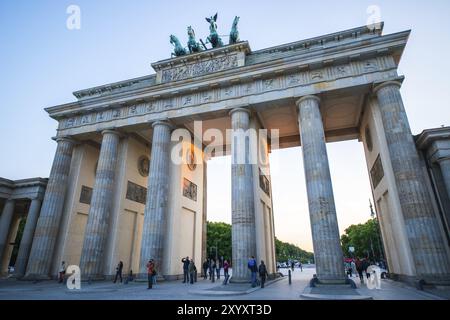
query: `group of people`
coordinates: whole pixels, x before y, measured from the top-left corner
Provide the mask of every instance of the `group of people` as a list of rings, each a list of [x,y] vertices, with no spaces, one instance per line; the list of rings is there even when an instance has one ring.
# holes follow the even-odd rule
[[[189,256],[185,257],[187,258],[182,258],[181,263],[182,261],[183,267],[183,283],[187,283],[194,284],[197,280],[197,269],[196,267],[193,259],[189,259]]]
[[[385,269],[386,267],[385,263],[382,260],[378,263],[371,263],[368,258],[357,258],[355,259],[351,259],[351,261],[349,261],[345,262],[345,267],[347,275],[351,278],[352,278],[354,274],[356,277],[356,273],[358,275],[361,282],[365,281],[364,280],[364,275],[368,278],[370,277],[370,273],[367,272],[367,268],[368,269],[370,265],[377,265],[381,268]]]
[[[263,260],[261,260],[261,262],[259,266],[257,266],[257,264],[256,260],[254,256],[251,256],[248,261],[248,269],[250,270],[251,274],[251,279],[252,287],[256,287],[258,282],[257,278],[257,274],[259,274],[260,280],[260,284],[261,288],[264,288],[265,281],[268,276],[268,274],[266,266]]]
[[[224,270],[224,284],[226,285],[229,279],[229,269],[231,265],[227,260],[219,259],[216,260],[211,258],[204,261],[202,266],[203,268],[203,274],[204,280],[207,280],[209,274],[209,279],[214,283],[216,275],[218,280],[220,279],[222,267]],[[259,274],[261,288],[264,288],[264,284],[268,275],[266,266],[263,259],[258,267],[254,255],[248,259],[248,268],[251,273],[251,279],[252,287],[256,287],[258,283],[257,274]],[[187,256],[181,260],[183,267],[183,283],[187,283],[194,284],[197,280],[197,269],[193,259],[191,259]],[[150,259],[146,265],[148,277],[148,289],[151,289],[155,283],[157,273],[155,263],[153,259]],[[116,283],[118,279],[122,283],[123,279],[122,276],[123,266],[124,266],[121,260],[116,267],[116,273],[113,282]],[[66,272],[66,266],[65,261],[62,261],[59,271],[58,283],[62,283],[64,280]],[[133,281],[133,274],[131,270],[127,281]]]
[[[215,282],[215,278],[220,279],[221,274],[221,270],[223,267],[224,273],[224,284],[227,284],[229,277],[229,272],[230,264],[228,260],[225,259],[221,258],[215,259],[211,258],[204,261],[202,266],[203,270],[203,276],[204,280],[207,280],[209,275],[209,279],[213,282]]]

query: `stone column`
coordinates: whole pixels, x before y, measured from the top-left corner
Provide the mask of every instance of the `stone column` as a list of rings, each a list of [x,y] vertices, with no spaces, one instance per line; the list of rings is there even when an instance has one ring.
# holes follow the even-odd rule
[[[162,121],[158,121],[152,124],[153,130],[153,136],[151,149],[150,166],[148,181],[148,185],[142,237],[140,259],[140,276],[145,276],[147,273],[146,265],[149,259],[153,259],[160,276],[162,276],[164,240],[167,216],[168,215],[169,181],[170,154],[171,126],[168,122]]]
[[[15,200],[13,199],[8,199],[5,204],[3,209],[2,214],[0,217],[0,264],[2,260],[3,262],[3,255],[7,246],[9,232],[13,215],[14,214],[15,204]]]
[[[296,102],[299,113],[299,123],[306,183],[315,261],[318,280],[326,282],[337,281],[341,282],[345,279],[345,275],[343,257],[341,246],[332,185],[326,147],[324,130],[319,106],[320,100],[317,96],[304,96]]]
[[[15,265],[15,275],[19,277],[23,276],[25,273],[30,251],[38,219],[41,206],[41,199],[37,198],[32,199],[31,203],[27,217],[22,237],[19,248],[19,250]]]
[[[233,130],[231,145],[232,160],[231,169],[232,199],[232,282],[246,282],[250,281],[250,273],[247,266],[248,259],[251,255],[256,257],[256,240],[255,217],[254,201],[253,178],[253,170],[251,162],[250,145],[251,140],[248,134],[250,111],[242,108],[237,108],[230,111],[232,131]]]
[[[26,278],[48,278],[57,237],[63,209],[68,179],[74,144],[73,140],[66,138],[57,138],[57,147],[45,194],[40,214],[38,220],[35,232],[26,273]]]
[[[103,266],[106,243],[108,233],[109,219],[112,207],[115,175],[115,170],[118,154],[119,138],[119,133],[113,130],[105,130],[101,133],[103,135],[96,176],[88,218],[85,230],[84,239],[80,262],[80,268],[83,278],[92,279],[101,279],[103,276]]]
[[[426,185],[423,171],[420,162],[400,93],[401,82],[389,81],[378,85],[374,90],[377,96],[392,166],[400,201],[406,229],[414,260],[417,274],[420,278],[431,280],[443,277],[447,278],[450,274],[450,263],[446,248],[446,243],[443,238],[433,208],[430,195]]]

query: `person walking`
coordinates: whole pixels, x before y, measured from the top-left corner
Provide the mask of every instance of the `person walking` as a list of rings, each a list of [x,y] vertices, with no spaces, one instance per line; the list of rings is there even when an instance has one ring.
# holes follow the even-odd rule
[[[224,260],[223,266],[224,272],[224,284],[226,285],[228,281],[229,277],[229,266],[230,266],[227,260]]]
[[[186,258],[182,258],[181,262],[183,263],[183,283],[187,283],[189,281],[189,277],[188,270],[190,262],[188,255]]]
[[[265,265],[263,260],[261,260],[261,264],[260,264],[258,269],[260,278],[261,280],[261,288],[264,288],[264,284],[266,280],[266,275],[268,278],[268,274],[267,270],[266,265]]]
[[[370,265],[369,261],[366,257],[364,260],[363,258],[362,265],[362,270],[364,274],[365,272],[366,278],[369,278],[370,277],[370,273],[367,272],[367,270]]]
[[[358,258],[357,258],[355,263],[356,269],[357,271],[361,282],[363,282],[363,274],[362,261]]]
[[[196,267],[194,262],[193,259],[191,259],[189,264],[188,269],[189,274],[190,284],[194,284],[195,273],[196,271]]]
[[[295,264],[293,260],[291,263],[291,268],[293,273],[294,271]]]
[[[146,266],[147,267],[148,277],[148,289],[152,289],[153,283],[154,280],[152,279],[156,276],[156,272],[154,263],[153,259],[150,259]]]
[[[356,277],[357,272],[356,267],[354,260],[351,261],[352,275],[353,273]]]
[[[209,267],[208,261],[206,259],[203,263],[202,268],[203,266],[204,280],[208,279],[207,278],[207,274]]]
[[[257,264],[255,259],[254,256],[251,256],[248,261],[248,269],[250,270],[251,274],[251,279],[252,287],[255,287],[256,285],[257,268]]]
[[[65,261],[62,261],[59,271],[59,276],[58,283],[62,283],[64,280],[65,275],[66,271],[66,268]]]
[[[118,276],[120,279],[120,283],[122,283],[122,277],[123,263],[124,262],[120,261],[117,266],[116,269],[116,273],[115,278],[113,282],[114,283],[118,282],[117,281]]]
[[[210,280],[213,282],[215,282],[215,275],[216,263],[214,259],[211,259],[210,264],[210,268],[209,273],[210,271]]]
[[[299,263],[299,267],[302,273],[303,270],[302,268],[302,264],[300,261]]]

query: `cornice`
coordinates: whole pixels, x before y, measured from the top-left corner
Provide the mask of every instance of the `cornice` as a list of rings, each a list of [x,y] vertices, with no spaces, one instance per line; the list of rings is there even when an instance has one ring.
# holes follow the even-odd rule
[[[202,76],[179,81],[172,83],[164,83],[122,92],[112,93],[106,96],[89,98],[71,103],[50,107],[45,109],[51,117],[57,120],[63,117],[85,113],[100,109],[136,102],[136,96],[143,101],[175,96],[183,93],[203,90],[215,86],[227,85],[235,81],[250,81],[255,77],[262,77],[291,70],[320,68],[324,65],[339,64],[348,61],[362,59],[366,57],[384,55],[389,54],[393,50],[403,51],[410,33],[410,30],[398,33],[366,39],[357,39],[351,42],[338,44],[335,46],[320,50],[305,51],[285,58],[236,68]],[[300,66],[299,61],[303,62]]]

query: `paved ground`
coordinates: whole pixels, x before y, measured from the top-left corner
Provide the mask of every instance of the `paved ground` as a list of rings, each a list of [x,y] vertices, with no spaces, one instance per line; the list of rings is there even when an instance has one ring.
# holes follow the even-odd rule
[[[0,280],[0,300],[15,299],[29,299],[38,300],[42,299],[61,300],[75,300],[79,299],[88,300],[103,300],[118,299],[123,300],[168,299],[187,300],[191,299],[200,300],[208,299],[231,300],[250,300],[254,299],[269,300],[298,300],[315,272],[314,268],[304,269],[302,273],[298,268],[293,272],[292,285],[288,284],[287,276],[279,280],[268,284],[265,289],[248,290],[252,292],[246,294],[232,295],[234,294],[220,295],[220,289],[206,291],[219,293],[206,295],[198,293],[221,285],[221,281],[213,283],[200,277],[198,282],[193,285],[180,283],[182,281],[168,282],[163,282],[148,290],[145,282],[131,282],[127,284],[114,284],[110,282],[96,282],[90,285],[83,282],[81,290],[68,290],[65,285],[59,284],[54,281],[47,281],[35,283],[25,281],[7,280]],[[389,280],[382,280],[381,290],[369,290],[355,278],[354,279],[357,284],[359,294],[372,297],[376,300],[429,300],[440,299],[437,295],[417,290],[400,283]],[[282,270],[283,274],[287,274],[287,270]],[[239,287],[243,294],[244,288]]]

